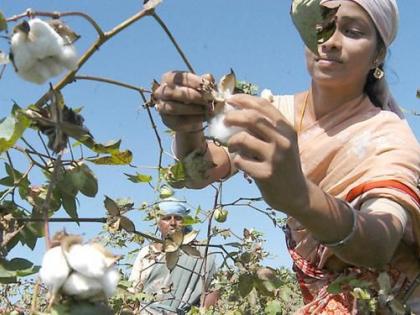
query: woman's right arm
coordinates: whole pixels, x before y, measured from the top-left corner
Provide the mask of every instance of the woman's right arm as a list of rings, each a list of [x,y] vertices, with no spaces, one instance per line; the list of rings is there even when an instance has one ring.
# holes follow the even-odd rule
[[[227,151],[211,142],[207,143],[203,131],[203,122],[206,121],[211,113],[211,101],[203,90],[203,81],[214,81],[211,75],[198,76],[191,73],[174,71],[166,73],[162,76],[160,86],[154,91],[153,96],[156,103],[156,107],[161,117],[164,124],[175,132],[175,137],[173,146],[173,150],[177,158],[181,160],[185,158],[194,151],[202,153],[202,158],[216,166],[208,170],[205,178],[190,180],[185,184],[190,188],[201,188],[230,174],[230,160]]]

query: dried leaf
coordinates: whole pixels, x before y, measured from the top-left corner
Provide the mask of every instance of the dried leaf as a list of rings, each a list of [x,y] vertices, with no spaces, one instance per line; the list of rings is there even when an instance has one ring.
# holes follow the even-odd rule
[[[72,44],[81,37],[76,33],[67,25],[61,20],[59,19],[53,19],[48,21],[48,24],[65,40],[66,44]]]
[[[167,253],[171,253],[176,252],[179,250],[180,246],[170,239],[165,239],[163,242],[163,251]]]
[[[168,236],[178,247],[182,245],[183,243],[184,237],[184,233],[182,231],[178,230]]]
[[[236,84],[236,77],[234,71],[231,69],[230,73],[222,77],[218,85],[218,89],[219,91],[224,93],[225,94],[231,95],[235,92],[234,91]]]
[[[161,0],[146,0],[146,2],[144,4],[144,9],[149,10],[153,10],[163,1]]]
[[[1,50],[0,52],[0,65],[4,65],[9,63],[10,62],[9,55],[4,53]]]
[[[190,232],[189,233],[184,235],[183,238],[182,244],[185,245],[189,244],[194,240],[195,240],[199,232],[194,230]]]
[[[122,228],[127,231],[127,232],[132,233],[136,230],[135,227],[134,223],[131,220],[124,216],[121,216],[120,219],[120,224],[121,228]]]
[[[169,270],[172,270],[176,265],[178,261],[179,257],[179,252],[177,251],[173,252],[166,252],[165,257],[166,261],[166,265]]]
[[[120,214],[120,209],[117,203],[112,199],[107,196],[105,196],[104,205],[107,210],[111,216],[119,216]]]
[[[202,258],[200,251],[196,248],[192,246],[187,245],[183,245],[181,248],[187,255],[192,256],[198,258]]]

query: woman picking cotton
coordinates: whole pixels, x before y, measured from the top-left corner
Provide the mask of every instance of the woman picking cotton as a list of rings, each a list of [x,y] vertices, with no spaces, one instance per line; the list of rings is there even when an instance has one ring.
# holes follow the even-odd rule
[[[367,280],[376,291],[387,292],[379,312],[395,312],[398,304],[405,304],[415,313],[420,313],[420,287],[416,286],[420,269],[419,259],[420,229],[420,194],[417,186],[420,172],[420,147],[389,92],[383,74],[383,63],[387,49],[396,36],[398,22],[398,8],[395,0],[322,0],[321,5],[338,8],[334,33],[328,40],[318,46],[318,55],[306,50],[306,64],[312,79],[309,90],[295,95],[273,97],[270,102],[265,98],[239,94],[229,96],[227,102],[237,109],[225,113],[224,123],[240,130],[227,141],[227,149],[206,140],[201,126],[213,109],[203,87],[211,76],[197,76],[189,73],[171,72],[163,76],[161,86],[153,93],[164,124],[175,131],[174,150],[178,158],[184,159],[194,152],[201,152],[201,156],[216,165],[207,172],[205,179],[188,182],[188,187],[199,188],[230,175],[238,168],[253,178],[266,202],[272,207],[287,214],[286,240],[306,305],[297,313],[304,314],[352,314],[361,310],[353,294],[351,285],[342,285],[340,292],[330,293],[328,286],[339,278]]]

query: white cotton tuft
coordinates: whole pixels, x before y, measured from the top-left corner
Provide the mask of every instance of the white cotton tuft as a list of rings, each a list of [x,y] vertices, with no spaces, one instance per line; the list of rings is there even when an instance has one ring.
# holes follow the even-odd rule
[[[207,132],[208,137],[214,138],[223,144],[226,144],[231,137],[235,134],[245,129],[242,128],[226,126],[224,122],[225,114],[230,111],[235,110],[239,110],[232,105],[225,103],[223,110],[219,113],[214,116],[209,122]]]
[[[48,23],[36,18],[29,20],[29,32],[27,33],[19,28],[15,29],[14,33],[11,39],[11,51],[13,58],[13,62],[19,76],[28,81],[33,82],[38,84],[42,84],[50,78],[56,76],[66,69],[74,71],[77,67],[77,55],[74,46],[66,42]]]
[[[97,279],[87,277],[77,272],[73,272],[64,283],[62,290],[65,294],[78,297],[80,299],[88,299],[97,296],[103,292],[102,284]]]
[[[120,274],[117,268],[113,267],[107,271],[102,279],[102,282],[103,290],[107,298],[111,297],[115,292],[117,288],[120,278]]]
[[[61,246],[57,246],[50,249],[46,252],[44,256],[42,261],[42,265],[39,274],[41,279],[45,284],[49,290],[53,295],[60,289],[69,275],[71,271],[67,263],[62,250]]]
[[[102,278],[105,274],[108,268],[108,263],[107,259],[96,247],[89,244],[82,245],[76,244],[71,246],[68,252],[65,253],[68,262],[71,268],[76,271],[87,277],[94,278]]]

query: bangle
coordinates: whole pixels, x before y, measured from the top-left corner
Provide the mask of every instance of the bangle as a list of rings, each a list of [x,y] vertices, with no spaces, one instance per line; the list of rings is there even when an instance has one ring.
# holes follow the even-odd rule
[[[352,215],[353,223],[351,232],[341,240],[336,242],[320,242],[322,245],[331,248],[336,248],[344,245],[350,241],[353,237],[357,229],[357,220],[358,212],[354,208],[350,206],[351,212],[352,210]]]

